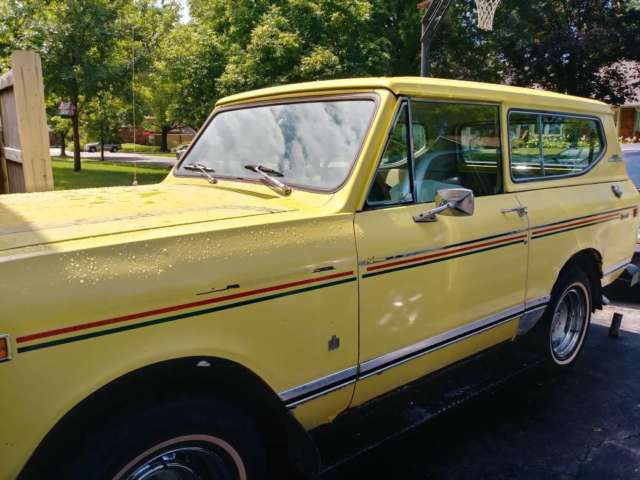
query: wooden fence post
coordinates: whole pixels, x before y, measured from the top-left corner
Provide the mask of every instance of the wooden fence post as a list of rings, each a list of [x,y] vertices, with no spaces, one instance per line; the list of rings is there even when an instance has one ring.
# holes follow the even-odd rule
[[[12,69],[0,78],[0,193],[31,192],[53,190],[53,179],[52,168],[49,152],[49,139],[45,107],[43,78],[40,58],[36,53],[17,51],[12,54],[11,61]]]

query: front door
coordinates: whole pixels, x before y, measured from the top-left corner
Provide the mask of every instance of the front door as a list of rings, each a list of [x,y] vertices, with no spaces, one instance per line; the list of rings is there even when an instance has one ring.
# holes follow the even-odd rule
[[[360,368],[354,403],[358,404],[514,336],[523,310],[527,264],[527,221],[514,194],[503,193],[501,177],[500,111],[497,105],[434,102],[403,100],[387,146],[372,182],[365,207],[355,218],[360,281]],[[475,194],[475,213],[470,216],[438,215],[436,221],[425,223],[414,222],[414,216],[435,207],[434,199],[438,189],[470,188]]]

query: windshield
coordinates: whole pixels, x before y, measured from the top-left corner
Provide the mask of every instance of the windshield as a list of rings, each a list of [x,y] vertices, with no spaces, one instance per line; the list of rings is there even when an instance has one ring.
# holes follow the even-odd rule
[[[629,176],[638,189],[640,189],[640,150],[636,152],[625,152],[624,156],[626,163]]]
[[[261,180],[260,174],[245,167],[256,166],[277,172],[280,180],[287,185],[329,191],[337,189],[346,179],[359,152],[368,129],[376,106],[372,99],[352,99],[313,101],[252,107],[223,111],[215,115],[179,166],[177,173],[181,175],[198,175],[185,166],[197,164],[213,169],[215,177],[229,177],[241,179]]]

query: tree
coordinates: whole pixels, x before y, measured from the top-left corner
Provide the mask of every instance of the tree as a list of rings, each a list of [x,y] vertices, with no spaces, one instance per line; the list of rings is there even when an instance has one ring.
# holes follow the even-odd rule
[[[105,84],[114,87],[125,79],[129,68],[127,57],[122,54],[123,40],[127,25],[127,15],[131,10],[132,6],[129,0],[50,0],[46,2],[35,0],[7,0],[8,12],[4,27],[9,50],[20,48],[34,50],[41,54],[46,92],[71,102],[73,113],[71,117],[74,147],[74,170],[80,171],[80,120],[83,104],[91,101]]]
[[[161,133],[161,151],[168,151],[168,135],[171,130],[184,124],[180,116],[180,105],[184,100],[180,87],[184,76],[180,66],[182,63],[179,58],[185,50],[185,45],[179,43],[172,33],[179,23],[179,5],[175,2],[165,2],[159,5],[153,4],[146,6],[144,15],[140,15],[140,30],[145,32],[145,46],[147,54],[148,65],[144,68],[140,81],[144,86],[141,93],[144,99],[145,111],[151,115],[150,121]]]
[[[91,102],[87,103],[86,110],[85,130],[90,137],[98,139],[100,144],[101,160],[104,161],[104,143],[115,143],[118,141],[119,129],[126,123],[128,111],[127,108],[121,99],[113,93],[105,89],[100,91]]]
[[[551,90],[588,97],[594,97],[613,103],[622,103],[632,92],[632,87],[618,82],[619,74],[615,65],[621,60],[640,60],[640,51],[637,47],[637,42],[640,37],[640,12],[630,1],[616,0],[544,0],[537,2],[522,2],[515,0],[506,0],[496,13],[496,30],[492,40],[499,55],[503,56],[507,67],[504,76],[513,83],[521,85],[538,85]]]
[[[59,106],[62,101],[59,97],[51,94],[47,96],[46,103],[46,108],[49,127],[59,141],[61,151],[59,156],[66,157],[66,146],[68,137],[72,127],[70,119],[59,114]]]

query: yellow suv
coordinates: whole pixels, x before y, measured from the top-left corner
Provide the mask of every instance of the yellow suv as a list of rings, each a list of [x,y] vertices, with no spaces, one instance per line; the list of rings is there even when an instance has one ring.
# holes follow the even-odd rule
[[[322,462],[309,433],[373,399],[494,346],[537,331],[539,352],[557,369],[572,364],[580,352],[593,310],[601,306],[601,289],[624,272],[633,254],[639,220],[639,195],[626,173],[610,107],[597,101],[536,90],[438,79],[380,78],[309,83],[255,91],[222,99],[172,173],[159,185],[12,195],[0,198],[0,386],[0,477],[133,480],[169,478],[261,479],[270,476],[281,458],[308,474],[318,473]]]

